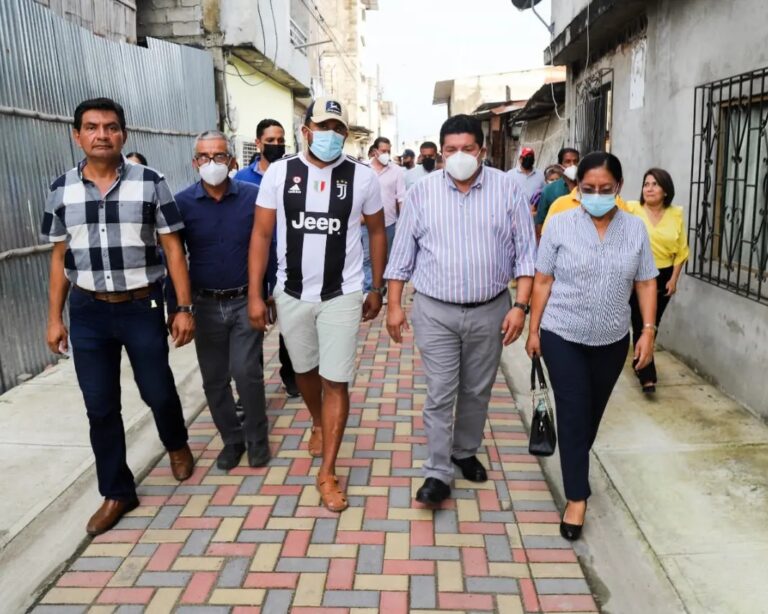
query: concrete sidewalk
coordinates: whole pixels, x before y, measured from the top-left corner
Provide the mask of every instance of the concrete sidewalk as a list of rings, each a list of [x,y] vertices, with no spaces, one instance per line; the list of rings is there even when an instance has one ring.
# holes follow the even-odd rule
[[[85,541],[84,524],[101,501],[96,484],[94,460],[89,441],[89,428],[83,401],[71,360],[62,360],[57,365],[0,396],[0,493],[0,592],[3,612],[20,612],[33,603],[39,591]],[[140,399],[127,357],[123,356],[121,377],[123,415],[128,445],[129,464],[138,477],[144,475],[163,452],[149,408]],[[194,347],[190,346],[171,350],[170,361],[188,422],[198,414],[205,404]]]
[[[604,612],[619,614],[677,613],[759,614],[768,610],[768,426],[708,383],[667,352],[657,352],[659,383],[655,397],[644,397],[628,362],[611,399],[593,453],[590,478],[593,486],[584,538],[575,548]],[[526,419],[530,422],[530,362],[521,343],[504,351],[503,368]],[[556,455],[542,463],[560,505],[563,501],[559,460]]]
[[[558,533],[559,514],[536,460],[526,454],[527,436],[501,375],[495,385],[481,458],[489,468],[489,481],[480,485],[457,478],[452,498],[437,512],[414,503],[413,495],[424,480],[420,469],[427,452],[421,410],[425,397],[425,379],[409,333],[401,347],[391,343],[380,318],[360,329],[360,371],[351,392],[351,413],[338,461],[339,474],[347,488],[351,507],[339,515],[322,508],[314,483],[319,461],[307,455],[310,417],[301,400],[287,402],[279,384],[276,334],[266,338],[265,351],[273,459],[267,468],[251,469],[244,464],[227,474],[214,467],[222,443],[206,411],[193,423],[191,444],[198,459],[195,474],[182,485],[173,480],[164,458],[139,486],[141,505],[111,531],[94,539],[34,608],[35,613],[181,612],[290,614],[404,614],[408,612],[498,612],[506,614],[529,612],[596,612],[596,606],[572,548]]]

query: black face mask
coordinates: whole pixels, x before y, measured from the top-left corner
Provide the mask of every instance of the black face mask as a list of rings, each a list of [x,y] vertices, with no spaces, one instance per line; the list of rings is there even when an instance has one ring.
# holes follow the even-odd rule
[[[534,163],[535,161],[534,156],[526,156],[522,158],[522,160],[521,165],[523,169],[528,170],[529,170],[533,169]]]
[[[271,163],[282,158],[285,154],[286,148],[284,144],[266,144],[261,147],[263,157],[269,162]]]
[[[434,158],[429,158],[427,157],[422,159],[422,165],[425,171],[429,172],[433,171],[435,167],[436,161]]]

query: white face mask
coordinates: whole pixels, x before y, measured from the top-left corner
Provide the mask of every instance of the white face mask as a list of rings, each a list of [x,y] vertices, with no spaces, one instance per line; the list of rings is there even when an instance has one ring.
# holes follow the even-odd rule
[[[478,168],[479,163],[476,157],[459,150],[445,159],[445,170],[455,179],[459,181],[464,181],[470,178]]]
[[[564,176],[572,182],[576,182],[577,176],[577,166],[575,165],[564,168]]]
[[[384,166],[388,165],[390,161],[390,154],[386,153],[382,153],[377,155],[377,161]]]
[[[224,164],[218,164],[212,161],[211,161],[206,164],[198,167],[199,174],[203,181],[208,184],[214,186],[218,186],[227,179],[229,171],[228,165]]]

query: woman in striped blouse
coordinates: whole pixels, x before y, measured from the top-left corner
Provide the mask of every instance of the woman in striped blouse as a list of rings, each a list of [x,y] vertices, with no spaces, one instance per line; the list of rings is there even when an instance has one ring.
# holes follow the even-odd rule
[[[657,328],[669,301],[676,291],[678,280],[689,253],[683,209],[671,204],[675,194],[674,184],[669,173],[661,168],[652,168],[645,172],[640,202],[632,201],[628,203],[631,212],[643,220],[650,238],[651,247],[659,274],[657,278],[657,301],[656,324]],[[655,364],[653,360],[647,366],[636,371],[644,393],[649,394],[654,393],[657,380]],[[643,319],[636,296],[633,292],[631,300],[633,340],[636,344],[642,333]]]
[[[641,220],[629,213],[619,210],[615,202],[624,181],[620,161],[610,153],[593,152],[580,161],[577,172],[580,206],[557,215],[550,222],[539,247],[531,304],[530,330],[526,348],[529,355],[541,355],[548,369],[555,398],[561,467],[567,502],[560,528],[562,536],[573,541],[580,536],[585,517],[587,500],[591,493],[588,478],[589,454],[610,395],[623,367],[629,345],[630,314],[629,297],[635,289],[643,322],[643,332],[635,347],[636,368],[644,368],[652,358],[655,334],[656,288],[656,270],[647,232]]]

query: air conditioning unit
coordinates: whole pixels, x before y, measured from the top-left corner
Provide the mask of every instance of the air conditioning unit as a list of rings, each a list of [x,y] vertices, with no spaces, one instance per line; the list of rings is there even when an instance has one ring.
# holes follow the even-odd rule
[[[532,7],[539,3],[542,0],[511,0],[513,5],[520,10],[524,10]]]

